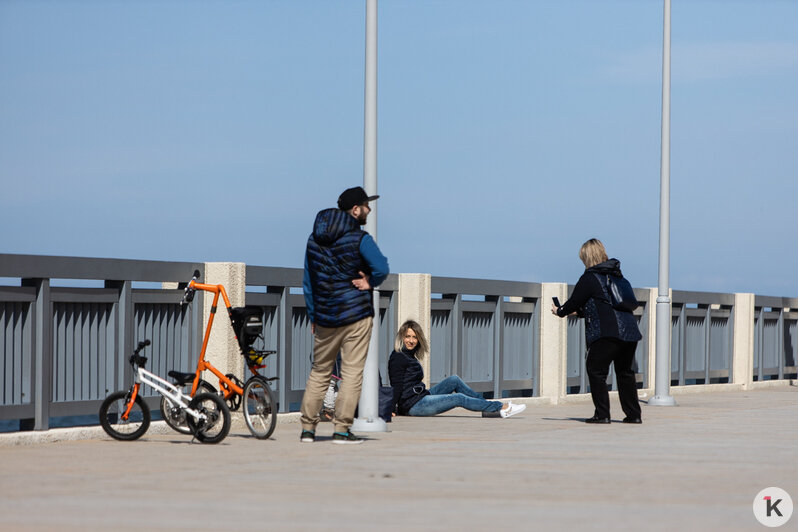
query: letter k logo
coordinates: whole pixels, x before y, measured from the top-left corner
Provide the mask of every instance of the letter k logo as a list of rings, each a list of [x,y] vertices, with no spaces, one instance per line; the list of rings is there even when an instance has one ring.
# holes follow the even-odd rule
[[[762,490],[753,498],[753,512],[755,517],[760,524],[770,528],[782,526],[789,521],[792,516],[793,510],[793,500],[787,492],[780,488],[771,486]]]
[[[767,508],[766,513],[768,517],[772,517],[771,516],[774,511],[779,517],[782,517],[782,514],[778,508],[778,506],[782,501],[782,499],[777,499],[775,503],[772,502],[772,496],[765,496],[764,499],[767,504]]]

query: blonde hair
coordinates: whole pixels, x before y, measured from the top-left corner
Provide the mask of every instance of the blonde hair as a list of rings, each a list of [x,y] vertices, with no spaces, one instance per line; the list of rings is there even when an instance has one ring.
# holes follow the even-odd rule
[[[415,357],[420,360],[425,354],[429,352],[429,345],[421,327],[415,320],[407,320],[402,324],[397,333],[395,339],[395,350],[400,351],[404,346],[403,339],[408,330],[412,329],[418,340],[418,344]]]
[[[579,257],[584,264],[586,268],[588,268],[609,260],[604,246],[600,240],[593,238],[583,244],[579,253]]]

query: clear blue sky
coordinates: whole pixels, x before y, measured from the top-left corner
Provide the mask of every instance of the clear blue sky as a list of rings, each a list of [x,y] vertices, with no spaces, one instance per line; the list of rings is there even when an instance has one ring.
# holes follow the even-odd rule
[[[315,212],[332,205],[343,188],[362,184],[365,1],[86,1],[2,0],[0,14],[0,252],[189,261],[240,261],[255,265],[300,267]],[[582,270],[577,248],[589,237],[601,238],[635,286],[657,286],[661,104],[662,0],[553,0],[505,1],[383,0],[379,5],[378,241],[395,272],[542,282],[575,282]],[[671,286],[676,289],[798,296],[798,231],[798,0],[673,0]]]

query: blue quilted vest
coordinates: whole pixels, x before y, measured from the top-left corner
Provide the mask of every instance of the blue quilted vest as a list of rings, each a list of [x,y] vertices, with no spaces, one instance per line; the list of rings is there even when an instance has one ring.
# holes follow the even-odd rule
[[[360,291],[352,285],[352,280],[360,277],[358,272],[362,271],[368,275],[372,272],[359,251],[360,243],[365,233],[355,219],[349,213],[336,209],[326,209],[317,214],[313,231],[308,240],[307,247],[308,268],[311,280],[315,323],[323,327],[338,327],[350,324],[374,315],[372,291]]]

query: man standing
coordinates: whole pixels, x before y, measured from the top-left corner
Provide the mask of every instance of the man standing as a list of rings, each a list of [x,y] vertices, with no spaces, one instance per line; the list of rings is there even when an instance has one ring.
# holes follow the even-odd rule
[[[324,396],[328,388],[334,363],[339,351],[341,352],[341,385],[335,405],[333,444],[360,444],[363,440],[350,432],[361,391],[363,372],[370,340],[374,313],[372,289],[382,283],[389,273],[388,262],[370,235],[361,229],[371,210],[368,204],[380,196],[369,196],[361,186],[344,190],[338,200],[338,209],[325,209],[318,213],[306,249],[303,285],[304,296],[314,338],[314,359],[301,404],[302,442],[313,442]]]

